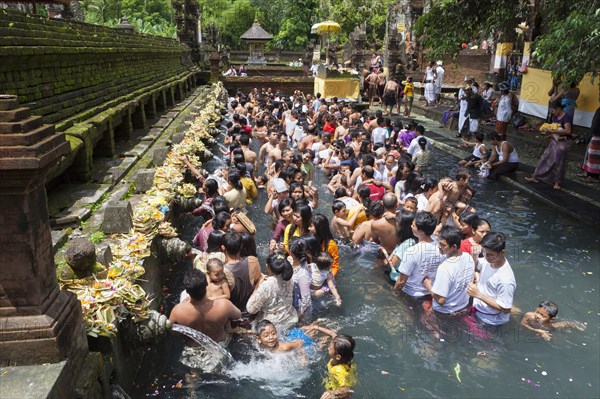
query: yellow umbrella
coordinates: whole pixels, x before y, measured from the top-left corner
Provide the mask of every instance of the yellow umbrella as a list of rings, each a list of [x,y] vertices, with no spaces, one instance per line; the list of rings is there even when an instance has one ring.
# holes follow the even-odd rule
[[[329,34],[335,32],[340,32],[341,30],[341,26],[337,23],[333,21],[325,21],[314,25],[313,28],[317,27],[316,28],[316,31],[320,34]]]
[[[325,21],[313,25],[311,28],[311,32],[315,32],[321,35],[326,36],[327,40],[328,48],[329,46],[329,41],[331,33],[340,32],[342,27],[336,22],[332,21]],[[326,63],[329,64],[328,56],[328,52],[326,52]]]

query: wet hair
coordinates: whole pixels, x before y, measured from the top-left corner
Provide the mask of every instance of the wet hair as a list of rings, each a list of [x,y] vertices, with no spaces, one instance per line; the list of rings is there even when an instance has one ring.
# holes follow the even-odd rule
[[[344,202],[340,200],[335,200],[332,205],[332,211],[335,215],[335,212],[341,211],[342,209],[346,208],[346,206]]]
[[[538,305],[538,308],[542,308],[546,311],[550,318],[554,318],[557,316],[558,312],[558,307],[554,302],[547,300],[545,300]]]
[[[490,232],[484,236],[480,244],[482,248],[490,249],[497,252],[500,252],[504,250],[506,245],[506,239],[504,233],[494,232]]]
[[[272,253],[266,258],[266,263],[271,271],[275,275],[280,275],[284,281],[288,281],[292,278],[293,274],[293,267],[288,261],[286,256],[282,254],[278,253]]]
[[[306,249],[307,259],[308,262],[314,263],[319,254],[322,250],[320,246],[319,242],[317,238],[314,234],[310,233],[302,236],[306,245]]]
[[[218,191],[218,182],[214,179],[210,178],[205,181],[204,185],[206,189],[206,195],[207,197],[211,197],[217,193]]]
[[[470,172],[469,169],[463,166],[461,166],[457,168],[456,175],[456,180],[466,179],[470,176]]]
[[[273,323],[266,319],[264,319],[257,323],[255,332],[257,336],[261,336],[259,335],[266,330],[269,326],[275,327]]]
[[[211,271],[217,269],[223,268],[224,267],[223,263],[220,259],[214,258],[212,258],[208,260],[206,264],[207,271]]]
[[[373,167],[375,166],[376,158],[371,154],[363,154],[362,157],[363,167],[368,166]]]
[[[354,354],[355,344],[355,340],[350,336],[345,334],[341,334],[334,337],[332,341],[334,351],[336,355],[340,356],[340,360],[334,359],[332,362],[336,364],[349,364],[353,360]]]
[[[257,248],[255,240],[253,235],[247,232],[242,232],[244,233],[240,233],[241,237],[241,243],[242,241],[240,252],[240,257],[246,257],[250,256],[257,257]]]
[[[370,188],[364,185],[362,185],[358,187],[357,192],[358,196],[362,199],[363,206],[368,209],[372,201],[370,197],[371,193]]]
[[[291,207],[293,211],[296,209],[296,205],[294,200],[292,198],[288,197],[289,198],[285,198],[279,202],[278,207],[278,211],[280,215],[282,211],[285,207]]]
[[[425,129],[423,125],[417,125],[415,131],[421,134],[422,135],[426,134],[425,133]]]
[[[250,136],[246,133],[242,133],[240,136],[239,141],[241,145],[245,145],[245,146],[249,145],[250,141]]]
[[[385,209],[382,201],[372,201],[368,209],[368,214],[375,217],[378,217],[382,216],[385,211]]]
[[[301,231],[301,235],[308,231],[308,227],[309,227],[312,214],[312,208],[305,202],[301,201],[297,201],[296,206],[295,212],[299,212],[301,216],[302,224],[303,231]],[[290,228],[289,236],[293,236],[298,226],[294,222]]]
[[[476,213],[468,212],[464,212],[459,216],[458,220],[464,224],[468,225],[471,227],[475,224],[476,224],[479,218],[477,214]]]
[[[363,166],[362,171],[362,173],[367,177],[365,178],[370,179],[374,177],[374,168],[371,166]]]
[[[220,230],[224,228],[231,219],[232,218],[230,214],[226,212],[221,212],[217,214],[216,214],[211,223],[214,230]]]
[[[335,198],[339,198],[347,196],[347,192],[345,188],[343,187],[338,187],[335,192],[334,195]]]
[[[479,227],[485,224],[487,224],[491,229],[491,225],[490,222],[486,219],[477,217],[477,218],[471,221],[471,226],[474,232],[478,227]]]
[[[413,197],[409,197],[405,198],[404,202],[406,205],[406,202],[409,202],[413,203],[416,207],[418,204],[418,199],[417,201],[416,197],[412,196]],[[412,213],[411,211],[410,213]]]
[[[224,242],[224,236],[227,234],[222,231],[218,230],[213,230],[209,235],[207,239],[207,253],[220,252],[222,251],[221,246]]]
[[[204,298],[206,294],[207,280],[205,274],[201,271],[197,269],[191,269],[184,274],[183,285],[186,291],[190,296],[193,300],[200,300]]]
[[[289,253],[297,259],[302,263],[302,262],[306,261],[307,246],[304,238],[300,237],[293,237],[290,241],[288,247]]]
[[[557,108],[564,109],[564,105],[562,104],[561,100],[556,100],[550,104],[550,108]]]
[[[216,196],[211,203],[215,216],[216,215],[223,212],[228,213],[229,213],[230,210],[229,205],[225,197],[221,196]]]
[[[417,173],[413,171],[409,173],[409,174],[405,180],[403,190],[405,193],[409,193],[416,194],[422,182],[422,180],[421,176]]]
[[[396,214],[396,220],[398,228],[397,235],[399,244],[411,238],[417,241],[417,239],[412,231],[412,223],[415,218],[415,213],[404,210],[401,211]]]
[[[438,238],[445,240],[450,247],[454,246],[458,249],[460,248],[462,239],[462,235],[459,229],[453,226],[447,226],[443,226],[439,233]]]
[[[425,177],[422,182],[420,186],[421,190],[424,192],[426,192],[432,189],[437,187],[438,183],[438,181],[434,178],[429,177]]]
[[[476,141],[483,142],[485,137],[485,135],[481,132],[477,133],[476,132],[475,137]]]
[[[240,233],[234,232],[229,232],[224,236],[223,240],[223,244],[226,252],[232,255],[236,255],[240,253],[242,245],[242,238]]]
[[[242,190],[243,186],[240,180],[241,178],[240,173],[239,173],[235,170],[231,170],[228,175],[228,181],[232,186],[234,189],[238,190]]]
[[[320,252],[316,259],[316,263],[317,267],[320,271],[329,270],[330,270],[333,264],[333,258],[329,253],[322,251],[324,252]]]
[[[422,231],[425,235],[430,236],[433,234],[437,225],[437,221],[435,217],[432,213],[424,211],[420,211],[415,214],[415,223],[418,230]]]
[[[319,244],[319,247],[326,250],[331,240],[333,240],[333,235],[331,231],[330,226],[329,219],[324,215],[320,213],[314,213],[311,219],[311,223],[315,226],[315,236]]]
[[[402,180],[402,170],[407,167],[410,169],[410,172],[414,172],[415,166],[413,162],[409,160],[403,160],[398,163],[396,174],[395,179],[396,177],[396,182]]]
[[[246,175],[247,171],[247,167],[245,162],[236,162],[235,165],[235,167],[241,177],[247,176]]]
[[[418,140],[418,144],[420,148],[424,151],[425,151],[427,142],[427,139],[423,137],[420,137]]]
[[[300,188],[302,193],[302,195],[301,199],[306,199],[306,195],[304,190],[304,186],[302,183],[294,181],[291,181],[289,189],[290,197],[295,190],[295,189]]]

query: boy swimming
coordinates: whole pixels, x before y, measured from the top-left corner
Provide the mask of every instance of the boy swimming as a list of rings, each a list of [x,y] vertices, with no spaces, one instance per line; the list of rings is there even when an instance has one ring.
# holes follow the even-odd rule
[[[527,312],[521,321],[522,326],[527,329],[535,332],[546,340],[551,340],[551,331],[561,328],[576,328],[581,331],[584,331],[586,327],[583,323],[577,322],[563,321],[559,322],[555,320],[558,312],[558,307],[554,302],[546,300],[540,303],[534,312]]]

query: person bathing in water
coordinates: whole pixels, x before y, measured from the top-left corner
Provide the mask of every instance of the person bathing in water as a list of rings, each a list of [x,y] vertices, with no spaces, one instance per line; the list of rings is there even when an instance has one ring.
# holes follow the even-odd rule
[[[547,300],[540,303],[536,309],[532,312],[527,312],[521,321],[521,325],[525,328],[534,332],[546,340],[551,340],[551,332],[557,329],[564,328],[575,328],[581,331],[584,331],[586,327],[583,323],[578,322],[562,321],[560,322],[555,320],[558,312],[558,306],[552,301]]]
[[[223,298],[226,299],[230,299],[230,290],[227,279],[225,275],[224,266],[222,262],[219,259],[213,258],[206,263],[208,280],[207,295],[210,300],[214,300]]]

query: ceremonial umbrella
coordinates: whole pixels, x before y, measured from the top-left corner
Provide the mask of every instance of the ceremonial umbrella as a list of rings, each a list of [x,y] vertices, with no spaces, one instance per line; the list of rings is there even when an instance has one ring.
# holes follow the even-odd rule
[[[329,46],[329,41],[331,33],[340,32],[342,27],[336,22],[332,21],[325,21],[313,25],[311,28],[311,32],[326,36],[327,40],[328,48]],[[326,59],[326,63],[328,63],[328,56],[327,51]]]

